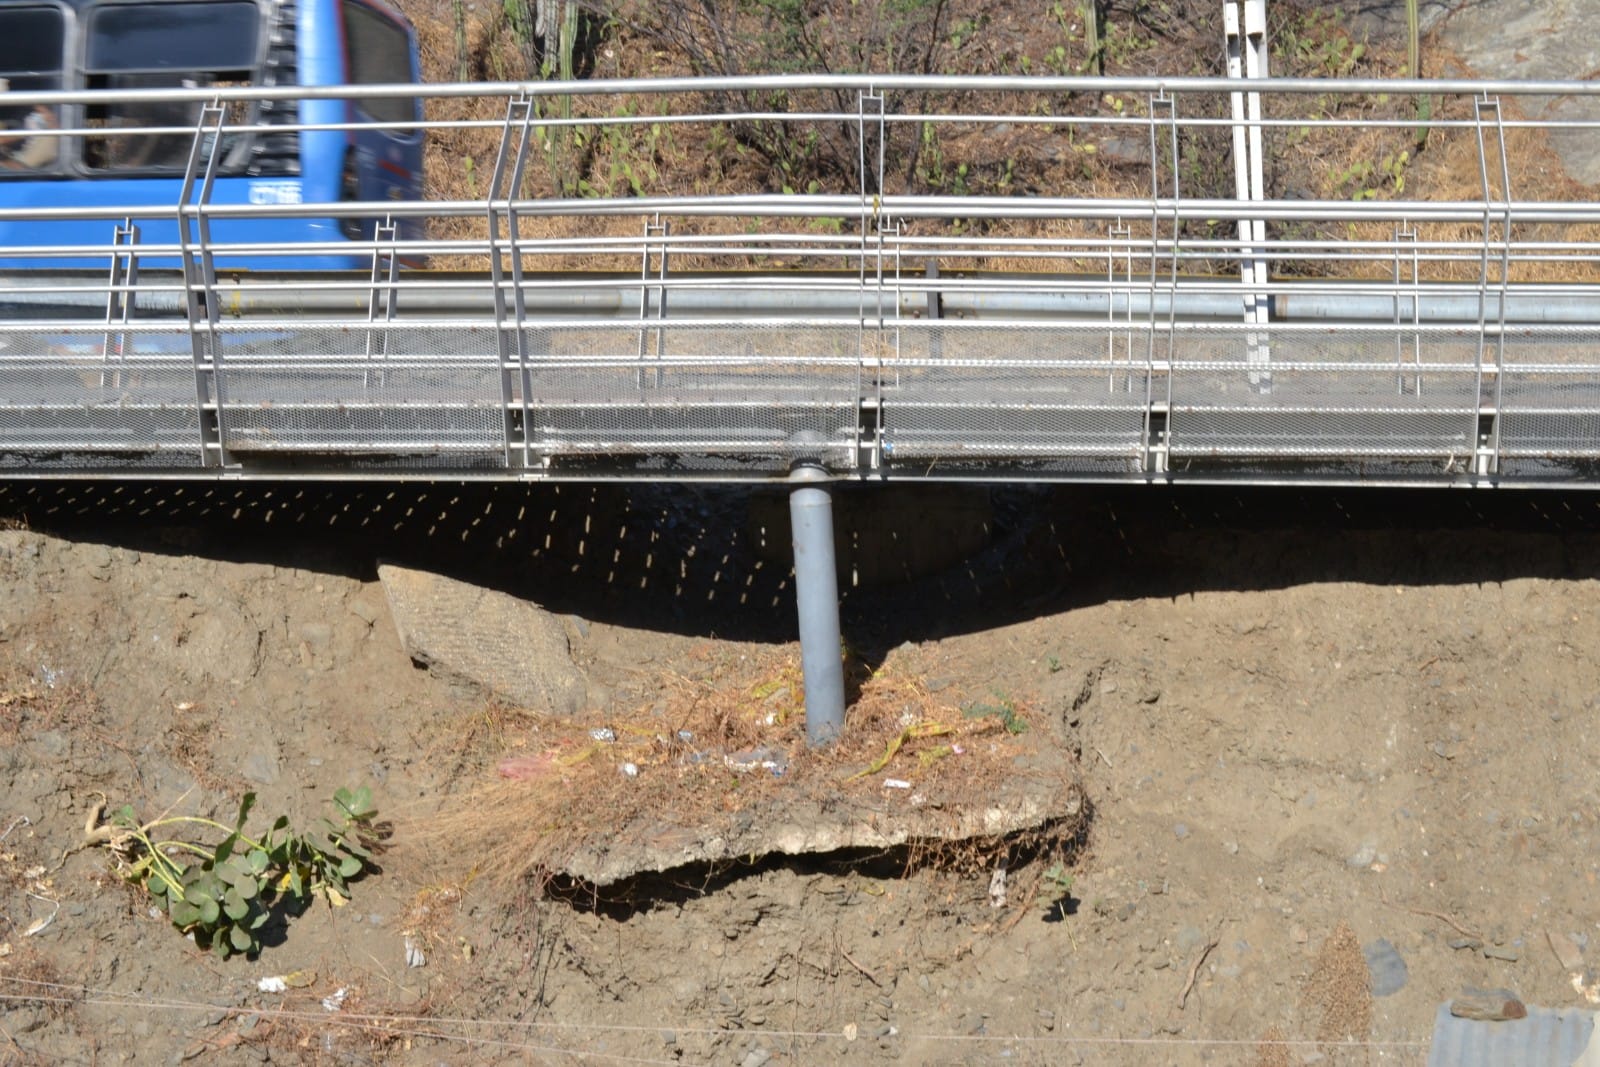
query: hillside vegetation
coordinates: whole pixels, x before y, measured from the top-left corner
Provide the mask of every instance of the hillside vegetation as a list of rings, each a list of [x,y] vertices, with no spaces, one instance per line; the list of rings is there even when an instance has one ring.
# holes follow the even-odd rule
[[[1226,72],[1218,5],[1190,0],[1027,3],[1005,0],[956,5],[943,0],[738,0],[591,0],[587,2],[408,0],[404,6],[421,31],[427,81],[497,81],[791,73],[893,73],[1036,76],[1160,75],[1219,76]],[[659,96],[572,96],[544,104],[548,117],[613,117],[633,121],[601,128],[541,127],[520,194],[530,198],[611,198],[749,193],[856,194],[861,135],[855,121],[727,121],[681,126],[650,121],[670,105]],[[896,115],[973,112],[1064,117],[1061,125],[896,122],[887,127],[881,193],[1001,196],[1145,196],[1153,185],[1146,126],[1087,126],[1067,120],[1084,116],[1141,121],[1149,114],[1149,98],[1113,92],[958,95],[931,91],[889,93],[885,106]],[[1470,99],[1330,94],[1268,101],[1268,117],[1345,119],[1347,127],[1280,127],[1267,130],[1267,195],[1292,199],[1476,199],[1482,195],[1476,133],[1438,124],[1472,116]],[[1271,73],[1291,77],[1404,78],[1411,64],[1405,35],[1367,39],[1331,4],[1273,2],[1270,8]],[[501,140],[506,101],[488,97],[431,103],[434,120],[479,120],[485,127],[442,131],[430,143],[430,196],[453,199],[483,198]],[[1235,177],[1227,129],[1183,129],[1175,153],[1158,148],[1163,193],[1175,185],[1184,198],[1232,197]],[[669,106],[714,114],[856,113],[855,93],[764,91],[710,92]],[[1506,132],[1513,187],[1557,199],[1572,192],[1571,182],[1550,174],[1543,132],[1514,129]],[[536,219],[534,236],[638,232],[635,220]],[[1226,98],[1189,94],[1176,105],[1185,116],[1227,117]],[[1393,237],[1386,226],[1370,235],[1300,224],[1277,237]],[[1423,75],[1454,73],[1449,56],[1424,40],[1419,57]],[[958,223],[969,234],[1012,235],[1027,227]],[[1436,230],[1422,238],[1480,240],[1478,232]],[[1191,226],[1185,237],[1215,237],[1216,224]],[[591,257],[567,265],[636,268]],[[1410,128],[1376,127],[1377,119],[1414,123]]]

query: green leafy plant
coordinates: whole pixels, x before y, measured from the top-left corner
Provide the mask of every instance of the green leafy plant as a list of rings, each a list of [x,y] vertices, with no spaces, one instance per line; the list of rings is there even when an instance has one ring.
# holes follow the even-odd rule
[[[1027,722],[1021,715],[1015,703],[1001,694],[995,694],[996,703],[988,703],[975,701],[962,706],[962,713],[966,718],[973,719],[988,717],[998,718],[1006,731],[1014,736],[1027,731]]]
[[[336,790],[330,814],[318,818],[304,833],[292,830],[287,815],[279,816],[262,836],[253,837],[244,830],[257,795],[245,793],[233,826],[198,816],[165,816],[141,825],[130,805],[112,812],[110,844],[121,864],[123,877],[145,889],[178,929],[224,958],[235,953],[259,954],[262,930],[276,914],[297,914],[319,899],[337,907],[349,901],[349,882],[378,869],[374,860],[387,830],[378,824],[369,787]],[[214,846],[168,834],[180,829],[219,831],[225,836]]]
[[[1311,8],[1296,13],[1282,25],[1273,40],[1273,51],[1280,62],[1287,62],[1293,69],[1305,71],[1313,76],[1334,78],[1351,76],[1367,55],[1367,44],[1351,37],[1342,14],[1338,9],[1326,10]]]
[[[1053,916],[1058,919],[1062,917],[1068,904],[1074,880],[1062,861],[1057,860],[1042,875],[1036,900],[1045,910],[1047,920]]]
[[[1411,161],[1411,154],[1405,150],[1384,156],[1376,165],[1369,160],[1357,160],[1347,168],[1333,173],[1334,184],[1356,201],[1375,199],[1385,191],[1398,195],[1404,192],[1406,181],[1406,173]]]
[[[1053,907],[1068,897],[1075,881],[1062,861],[1057,861],[1043,873],[1038,899],[1047,907]]]

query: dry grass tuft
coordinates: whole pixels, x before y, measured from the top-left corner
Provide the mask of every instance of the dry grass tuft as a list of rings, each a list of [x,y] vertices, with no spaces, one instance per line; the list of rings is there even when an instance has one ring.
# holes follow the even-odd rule
[[[65,679],[41,676],[40,671],[8,657],[0,659],[0,743],[16,743],[25,731],[30,734],[51,730],[88,731],[94,733],[100,716],[96,697],[87,687]]]
[[[830,750],[806,748],[798,655],[790,649],[742,656],[706,651],[697,677],[676,676],[666,681],[663,698],[614,717],[602,728],[549,719],[538,720],[522,737],[510,737],[499,759],[480,764],[481,781],[410,835],[418,847],[435,855],[431,866],[465,882],[481,880],[506,892],[530,881],[541,891],[570,858],[583,850],[623,841],[640,826],[699,828],[803,796],[810,801],[881,808],[886,793],[911,800],[909,791],[885,790],[884,778],[909,779],[917,792],[948,810],[981,805],[1046,738],[1026,704],[1000,697],[962,709],[930,692],[921,679],[893,662],[859,680],[859,697],[848,711],[846,736]],[[995,842],[913,848],[915,861],[980,865],[993,855]],[[1072,836],[1077,826],[1042,833]]]
[[[53,961],[26,942],[6,941],[6,953],[0,956],[0,993],[6,997],[7,1010],[39,1009],[51,1018],[59,1018],[74,1006],[82,994],[77,988],[63,983],[61,974]]]

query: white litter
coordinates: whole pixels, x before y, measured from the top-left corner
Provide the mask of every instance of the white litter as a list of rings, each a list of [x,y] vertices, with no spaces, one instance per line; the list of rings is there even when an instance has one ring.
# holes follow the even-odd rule
[[[883,784],[885,788],[900,789],[904,790],[911,788],[911,782],[898,779],[885,779]]]
[[[31,937],[40,934],[53,923],[61,908],[60,901],[38,895],[30,891],[25,891],[26,895],[34,900],[53,905],[53,909],[48,916],[34,921],[24,930],[23,937]]]
[[[992,873],[988,891],[991,907],[996,909],[1004,907],[1007,901],[1007,872],[1005,866],[1000,866]]]

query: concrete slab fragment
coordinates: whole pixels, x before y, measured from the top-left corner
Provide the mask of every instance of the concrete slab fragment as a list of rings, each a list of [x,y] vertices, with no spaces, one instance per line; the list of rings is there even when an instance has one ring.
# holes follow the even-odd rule
[[[474,683],[517,706],[538,711],[573,714],[583,709],[585,677],[572,661],[567,633],[558,618],[528,601],[431,573],[383,564],[378,573],[404,648],[417,662]]]
[[[1074,830],[1083,816],[1083,795],[1076,775],[1065,763],[1040,760],[1031,769],[1019,768],[978,805],[945,804],[939,797],[914,789],[882,788],[879,795],[844,794],[827,783],[794,784],[743,810],[692,825],[674,821],[670,812],[656,812],[606,835],[574,853],[559,873],[602,888],[642,874],[661,873],[689,865],[753,859],[774,855],[823,854],[852,849],[887,849],[922,843],[935,845],[1014,835],[1064,822]]]

